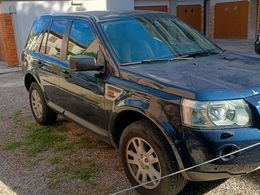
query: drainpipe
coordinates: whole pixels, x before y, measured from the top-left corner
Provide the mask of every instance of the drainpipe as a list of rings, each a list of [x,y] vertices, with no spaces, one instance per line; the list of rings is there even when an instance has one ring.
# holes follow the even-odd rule
[[[207,10],[208,12],[207,7],[208,9],[207,4],[209,0],[204,0],[204,11],[203,9],[204,13],[204,15],[203,22],[204,20],[203,29],[204,35],[206,35],[207,29],[206,31],[207,25]]]
[[[259,29],[259,24],[260,20],[258,12],[259,12],[259,0],[257,0],[257,7],[256,20],[256,28],[255,37],[259,36],[258,35]]]
[[[176,13],[176,9],[177,1],[175,0],[170,0],[169,3],[169,13],[173,14],[174,15],[178,15]]]

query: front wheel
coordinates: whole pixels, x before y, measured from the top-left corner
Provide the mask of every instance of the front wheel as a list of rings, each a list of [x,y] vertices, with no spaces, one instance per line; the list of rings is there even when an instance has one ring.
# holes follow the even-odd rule
[[[137,185],[152,181],[153,182],[145,184],[141,187],[137,188],[138,191],[143,194],[161,194],[165,195],[170,194],[177,194],[184,188],[186,184],[186,180],[180,174],[169,177],[164,179],[160,179],[161,177],[174,172],[178,171],[178,165],[173,153],[165,138],[152,123],[147,120],[140,120],[129,125],[124,131],[121,137],[120,142],[120,154],[123,165],[127,176],[132,185]]]
[[[42,125],[46,125],[51,124],[55,122],[57,118],[57,113],[56,113],[49,108],[46,103],[44,96],[40,87],[36,82],[33,82],[30,87],[29,94],[30,106],[34,117],[37,122]]]

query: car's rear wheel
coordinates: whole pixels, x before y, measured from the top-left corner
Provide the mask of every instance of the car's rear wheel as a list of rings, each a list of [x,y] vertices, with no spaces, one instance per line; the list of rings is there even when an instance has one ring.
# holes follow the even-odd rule
[[[51,124],[55,122],[57,118],[57,114],[48,107],[44,98],[44,96],[40,87],[36,82],[33,82],[30,87],[29,94],[30,106],[34,117],[37,122],[42,125],[46,125]]]
[[[260,54],[260,43],[258,42],[256,42],[255,45],[255,52],[258,54]]]
[[[130,182],[134,185],[142,184],[147,182],[151,182],[146,184],[136,189],[143,194],[165,194],[163,195],[172,194],[177,194],[184,188],[186,184],[186,180],[180,174],[169,177],[164,179],[160,179],[161,177],[179,170],[178,169],[178,165],[173,153],[165,138],[152,123],[147,120],[140,120],[129,125],[124,131],[121,137],[120,142],[120,154],[125,171]]]

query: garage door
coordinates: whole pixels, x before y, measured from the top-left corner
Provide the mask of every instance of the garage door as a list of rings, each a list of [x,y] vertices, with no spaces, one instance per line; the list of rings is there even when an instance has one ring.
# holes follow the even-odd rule
[[[246,39],[247,37],[248,25],[248,12],[249,2],[247,1],[242,1],[240,2],[220,3],[215,5],[215,17],[214,36],[215,38],[238,39]]]
[[[201,5],[179,5],[181,6],[177,6],[177,16],[187,23],[189,24],[199,31],[201,31]]]
[[[144,10],[157,11],[164,12],[168,12],[168,7],[166,6],[137,6],[136,5],[135,10]]]

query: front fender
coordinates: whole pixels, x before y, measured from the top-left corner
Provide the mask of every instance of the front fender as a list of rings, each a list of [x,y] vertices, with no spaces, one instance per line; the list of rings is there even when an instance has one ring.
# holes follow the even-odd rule
[[[154,123],[164,136],[168,142],[173,151],[177,161],[180,169],[183,169],[184,167],[183,163],[178,150],[175,143],[179,142],[178,141],[177,133],[172,124],[168,119],[164,111],[165,110],[162,106],[161,102],[158,98],[154,97],[150,97],[149,99],[145,98],[141,99],[142,100],[133,97],[129,97],[115,104],[113,113],[110,120],[111,121],[109,130],[111,135],[111,129],[113,129],[113,125],[120,114],[121,113],[125,111],[133,111],[143,115],[144,117],[148,119],[153,123]]]

